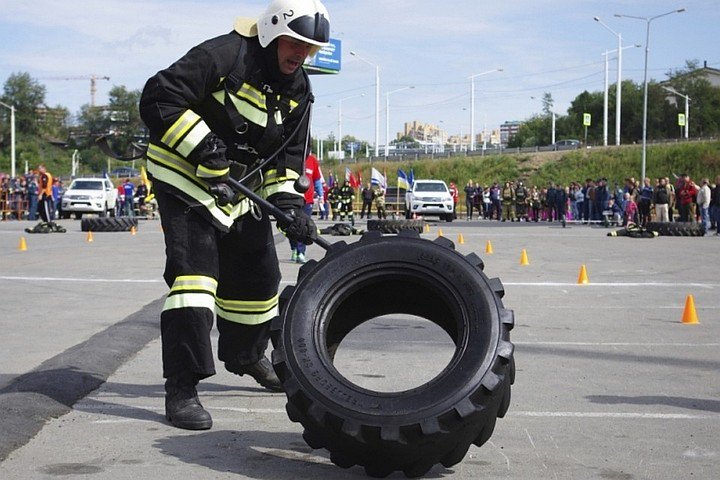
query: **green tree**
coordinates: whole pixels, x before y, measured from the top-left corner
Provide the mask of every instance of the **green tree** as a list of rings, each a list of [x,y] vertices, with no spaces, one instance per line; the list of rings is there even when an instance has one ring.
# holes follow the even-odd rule
[[[27,134],[37,134],[39,130],[37,119],[37,110],[44,106],[46,91],[45,87],[32,78],[29,73],[15,73],[10,75],[4,85],[3,92],[2,101],[8,104],[15,106],[16,114],[16,131]]]
[[[714,87],[707,79],[702,77],[702,71],[699,67],[699,60],[687,60],[684,68],[671,71],[666,74],[669,78],[665,85],[690,98],[689,108],[690,112],[689,133],[691,137],[717,135],[720,131],[720,87]],[[677,122],[677,113],[685,113],[685,99],[663,90],[663,97],[669,101],[667,108],[666,128],[670,137],[677,137],[680,131]]]

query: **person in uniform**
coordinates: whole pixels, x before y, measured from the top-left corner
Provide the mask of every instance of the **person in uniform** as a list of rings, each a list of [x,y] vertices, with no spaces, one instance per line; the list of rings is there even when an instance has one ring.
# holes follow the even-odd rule
[[[348,181],[345,181],[343,185],[340,189],[340,221],[344,222],[346,218],[347,216],[354,227],[354,222],[353,203],[355,199],[355,191]]]
[[[502,221],[508,219],[512,222],[516,221],[515,220],[515,213],[514,209],[515,197],[515,191],[511,182],[507,181],[504,186],[501,193],[503,213]]]
[[[527,207],[528,199],[528,191],[524,185],[522,181],[520,181],[515,189],[515,211],[518,221],[522,221],[524,219],[527,223],[528,219]]]
[[[304,199],[295,182],[302,175],[309,145],[312,96],[310,81],[302,66],[305,59],[329,43],[329,14],[320,0],[274,0],[259,18],[237,18],[232,31],[197,45],[172,65],[154,75],[146,83],[140,101],[140,115],[151,133],[146,159],[160,211],[166,249],[165,280],[170,289],[161,313],[162,352],[166,417],[175,427],[196,430],[212,428],[212,418],[198,400],[196,384],[215,373],[210,333],[217,313],[218,357],[227,370],[240,376],[248,374],[272,392],[283,389],[264,353],[268,345],[270,320],[278,314],[278,291],[280,274],[270,219],[252,201],[232,190],[226,181],[230,175],[288,214],[276,222],[287,237],[308,244],[317,238],[317,230],[311,218],[303,212]]]
[[[379,219],[387,219],[386,213],[385,190],[379,185],[375,185],[373,189],[374,197],[374,201],[376,206],[377,214]]]

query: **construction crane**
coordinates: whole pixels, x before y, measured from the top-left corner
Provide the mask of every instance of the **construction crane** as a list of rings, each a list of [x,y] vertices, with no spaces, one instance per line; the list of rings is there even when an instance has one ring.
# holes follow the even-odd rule
[[[90,80],[90,85],[91,101],[90,106],[93,107],[95,106],[95,100],[97,89],[97,80],[110,80],[110,76],[103,76],[92,74],[91,75],[73,76],[68,76],[64,77],[60,76],[56,77],[50,77],[40,78],[43,80]]]

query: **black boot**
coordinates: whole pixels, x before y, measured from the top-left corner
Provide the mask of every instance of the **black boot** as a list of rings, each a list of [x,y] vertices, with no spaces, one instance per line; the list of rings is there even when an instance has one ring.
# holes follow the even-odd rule
[[[173,376],[167,379],[165,385],[166,395],[165,399],[166,417],[175,427],[190,430],[203,430],[210,429],[212,425],[212,419],[210,415],[203,407],[198,398],[196,389],[197,381],[193,374],[184,373]]]
[[[247,374],[254,378],[258,383],[267,389],[272,391],[279,392],[283,391],[280,381],[276,375],[269,360],[263,356],[260,360],[253,364],[243,365],[236,361],[225,362],[225,367],[229,372],[234,373],[240,376]]]

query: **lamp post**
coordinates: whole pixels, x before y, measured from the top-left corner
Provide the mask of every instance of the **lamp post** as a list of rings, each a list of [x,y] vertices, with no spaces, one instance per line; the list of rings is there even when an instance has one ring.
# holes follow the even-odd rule
[[[605,58],[604,96],[603,136],[604,147],[608,145],[608,82],[609,84],[608,76],[609,66],[608,68],[609,55],[619,51],[616,49],[614,50],[606,51],[602,54]],[[618,89],[616,95],[616,108],[618,113],[616,115],[616,145],[620,145],[620,116],[619,112],[621,111],[620,105],[621,105],[620,95],[621,89]],[[620,51],[630,48],[638,48],[643,45],[637,44],[635,45],[622,47]],[[622,54],[618,54],[619,59]]]
[[[380,89],[380,85],[379,66],[370,62],[357,54],[356,52],[352,51],[349,54],[356,57],[360,60],[375,68],[375,137],[375,156],[379,158],[379,133]]]
[[[390,104],[389,99],[391,94],[395,93],[409,89],[414,89],[414,86],[408,86],[387,92],[386,93],[386,135],[385,154],[385,158],[387,158],[389,154],[390,130]]]
[[[16,172],[16,141],[15,137],[16,133],[15,120],[15,109],[14,105],[9,105],[1,101],[0,100],[0,105],[10,109],[11,115],[10,119],[11,135],[11,178],[15,178]]]
[[[338,149],[340,152],[344,152],[342,144],[342,102],[346,100],[358,97],[361,97],[365,95],[363,92],[362,94],[358,94],[346,97],[340,99],[338,103],[339,104],[338,109]]]
[[[471,127],[470,131],[471,141],[471,151],[474,151],[476,146],[475,137],[475,78],[481,76],[496,72],[502,72],[504,68],[500,67],[495,69],[473,75],[468,78],[471,80]]]
[[[628,18],[646,21],[646,37],[645,50],[644,73],[643,122],[642,154],[641,177],[644,180],[646,171],[647,141],[647,114],[648,92],[648,83],[647,79],[648,65],[649,41],[650,37],[650,25],[653,20],[662,17],[676,13],[680,13],[685,11],[685,8],[681,8],[651,17],[642,17],[620,14],[615,14],[616,17],[621,18]]]
[[[612,29],[603,22],[598,16],[593,19],[617,37],[618,41],[618,46],[617,50],[618,54],[617,59],[616,104],[616,120],[615,145],[619,146],[621,143],[621,122],[622,100],[622,49],[622,35]],[[606,59],[606,83],[607,81],[607,57]],[[607,145],[607,138],[605,138],[605,143],[603,144]],[[607,84],[605,90],[607,92]]]
[[[671,93],[679,96],[685,98],[685,115],[684,136],[686,140],[689,138],[688,130],[689,132],[689,107],[690,97],[679,92],[671,87],[667,87],[663,86],[662,88]]]

